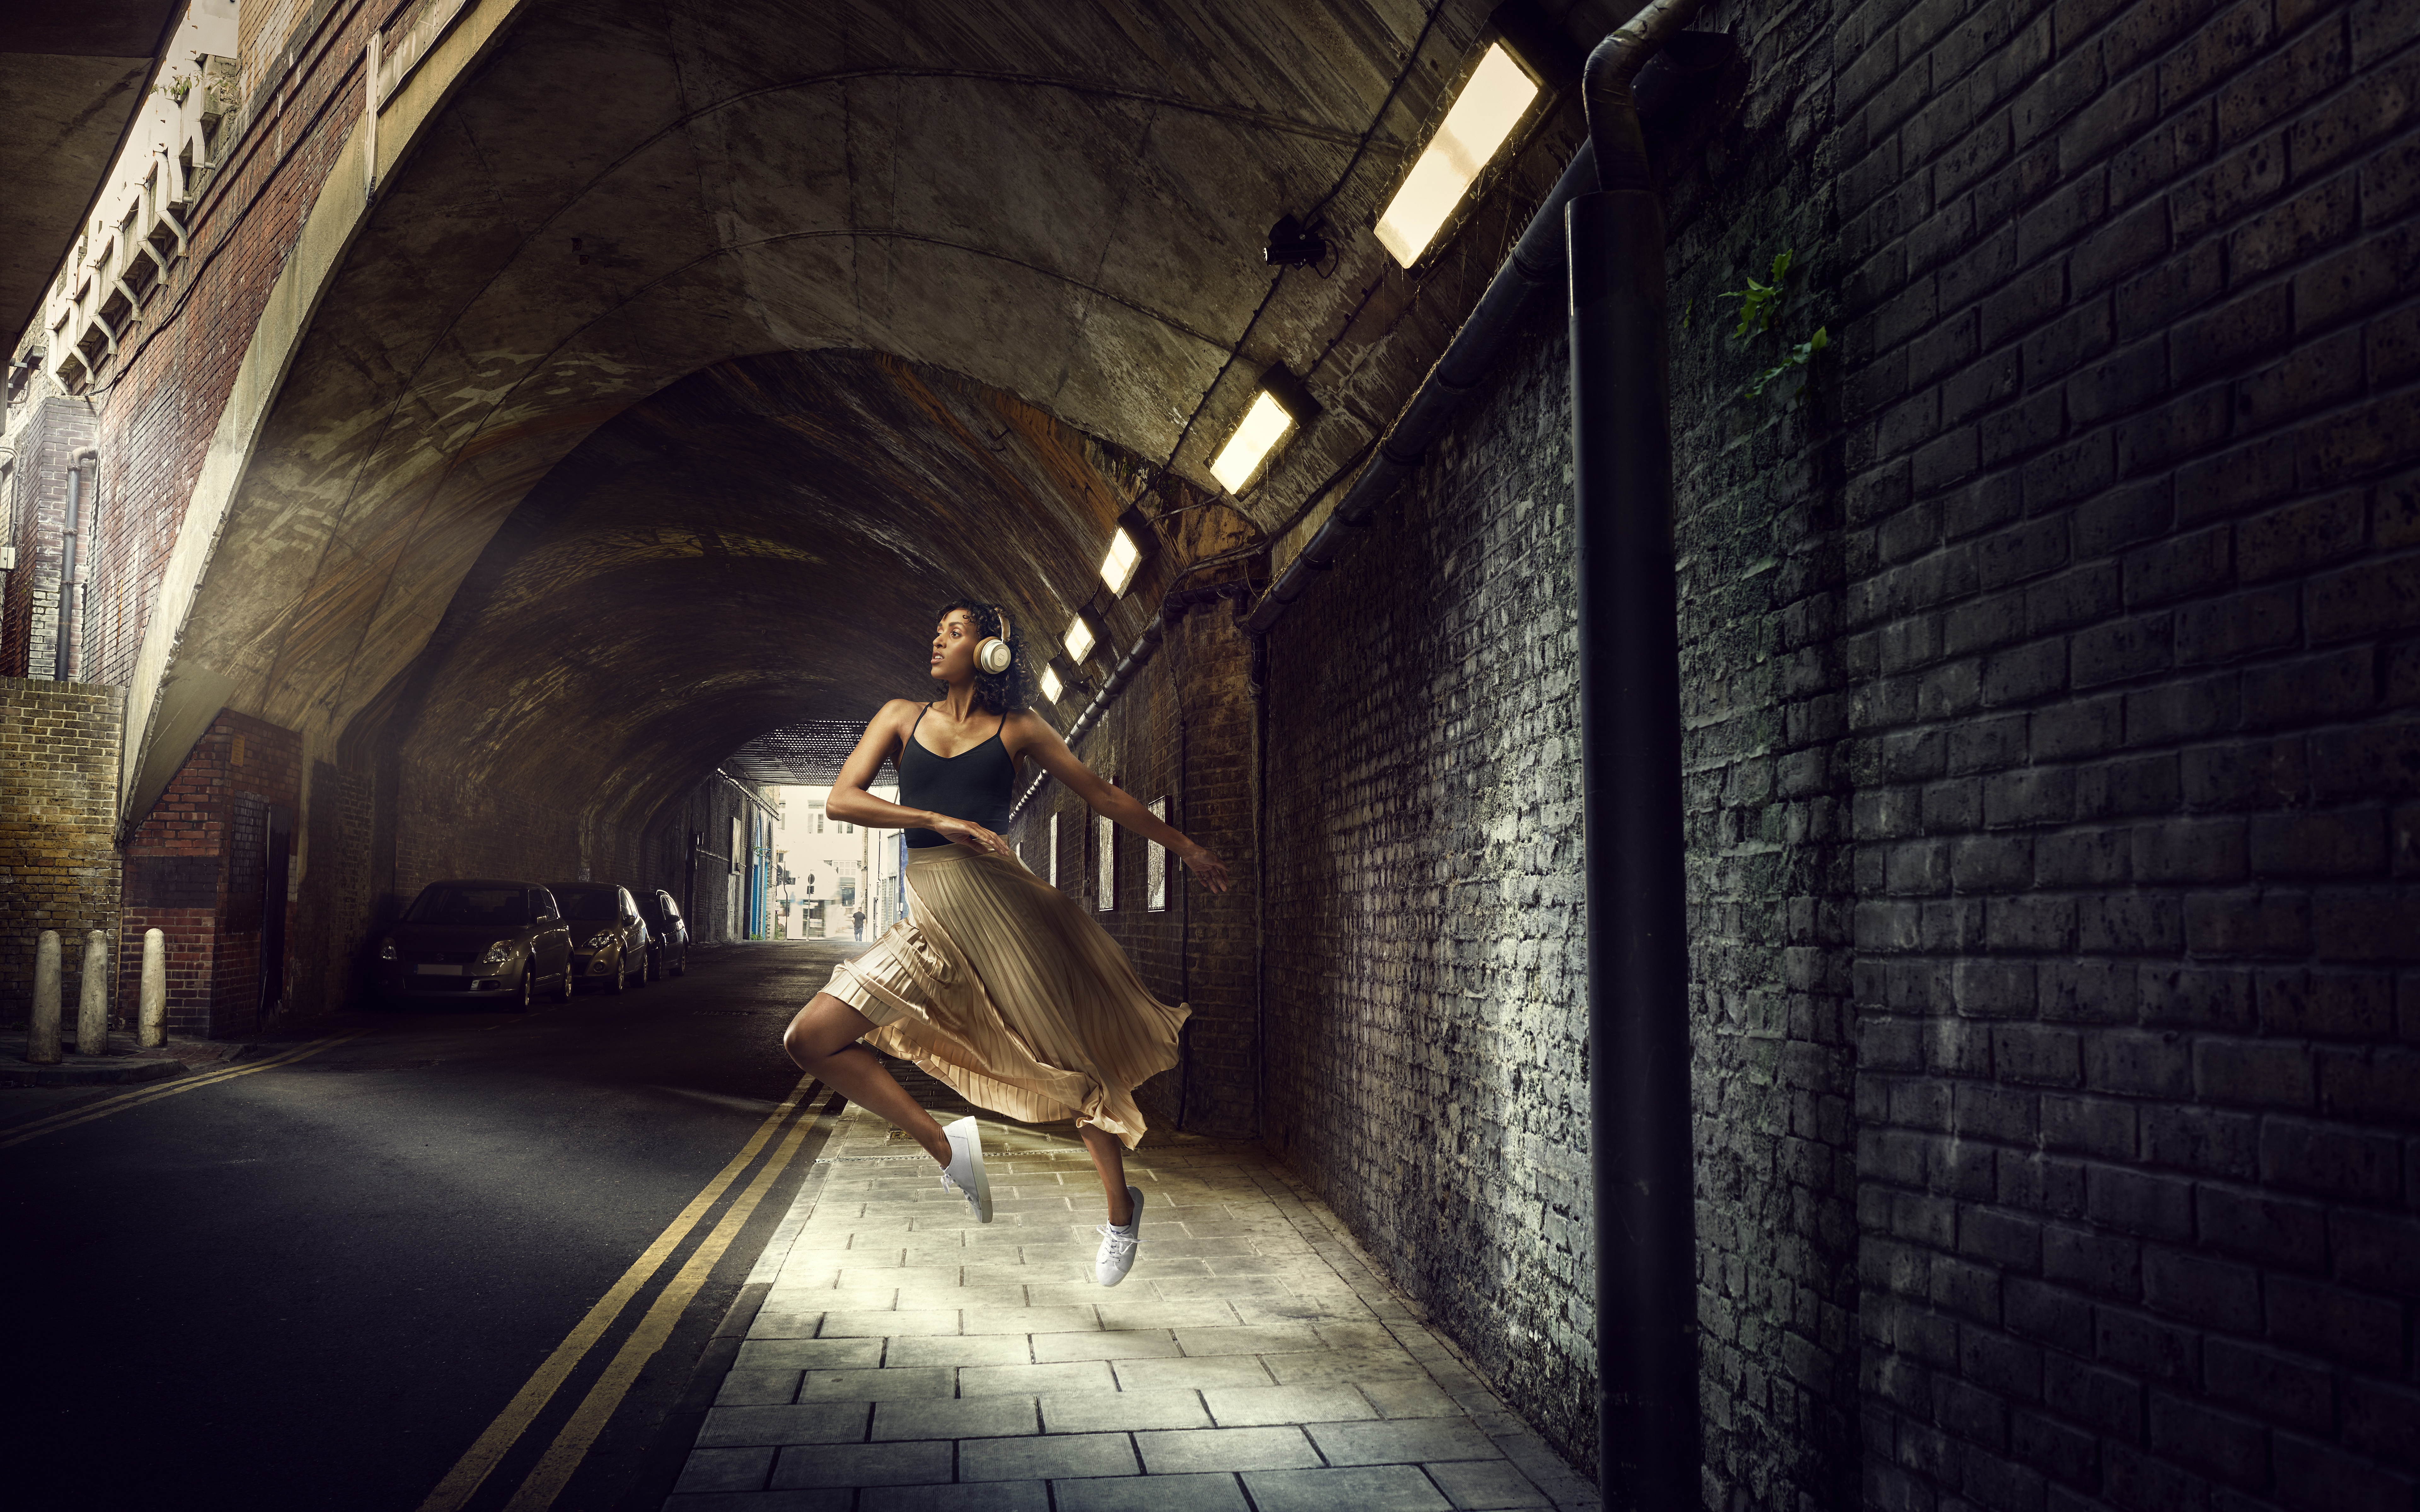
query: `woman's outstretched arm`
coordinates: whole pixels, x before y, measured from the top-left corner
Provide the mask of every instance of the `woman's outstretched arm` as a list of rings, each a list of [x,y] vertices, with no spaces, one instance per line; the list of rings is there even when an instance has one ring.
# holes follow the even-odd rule
[[[1165,847],[1213,893],[1229,889],[1227,867],[1216,855],[1153,814],[1129,795],[1093,772],[1067,746],[1048,723],[1029,710],[1011,717],[1006,723],[1015,734],[1014,753],[1032,759],[1073,791],[1095,811]]]

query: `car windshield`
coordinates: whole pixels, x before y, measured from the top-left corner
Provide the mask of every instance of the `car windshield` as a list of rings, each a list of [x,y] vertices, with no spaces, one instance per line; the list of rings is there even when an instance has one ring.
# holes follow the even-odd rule
[[[404,916],[406,923],[442,925],[520,926],[529,922],[527,893],[520,887],[433,887],[424,890]]]
[[[643,917],[651,924],[662,924],[670,918],[677,917],[676,912],[659,895],[645,895],[636,899]]]
[[[618,899],[613,889],[560,889],[557,894],[565,918],[571,920],[587,921],[612,920],[619,916]]]

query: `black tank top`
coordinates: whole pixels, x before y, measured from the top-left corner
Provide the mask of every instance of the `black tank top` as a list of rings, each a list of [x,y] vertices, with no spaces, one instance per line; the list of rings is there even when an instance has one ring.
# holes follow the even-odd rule
[[[954,757],[942,757],[923,747],[914,737],[924,714],[921,713],[898,760],[900,804],[971,822],[996,832],[1004,829],[1010,819],[1014,764],[1000,737],[1000,727],[989,739]],[[929,829],[910,826],[903,834],[910,848],[927,848],[954,843],[948,838]]]

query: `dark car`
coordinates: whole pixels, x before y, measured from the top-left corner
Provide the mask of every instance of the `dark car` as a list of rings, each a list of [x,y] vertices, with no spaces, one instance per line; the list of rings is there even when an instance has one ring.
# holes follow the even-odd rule
[[[571,935],[548,887],[516,880],[458,879],[429,883],[381,939],[377,951],[378,995],[392,1002],[446,1000],[461,1003],[486,1002],[527,1011],[541,994],[567,1001],[572,992]]]
[[[650,980],[666,975],[684,976],[690,934],[678,906],[668,892],[657,888],[633,893],[650,935],[646,972]]]
[[[569,883],[552,887],[570,932],[574,980],[618,994],[629,983],[647,981],[649,930],[628,890],[614,884]]]

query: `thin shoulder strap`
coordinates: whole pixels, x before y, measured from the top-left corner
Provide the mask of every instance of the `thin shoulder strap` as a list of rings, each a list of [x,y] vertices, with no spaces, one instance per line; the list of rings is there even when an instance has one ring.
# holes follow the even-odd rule
[[[1005,717],[1004,711],[1000,717],[995,732],[995,738],[999,737],[1004,730]]]
[[[910,733],[902,746],[913,746],[917,744],[914,737],[917,730],[921,728],[921,720],[930,710],[931,704],[921,707],[918,718],[911,726]]]

